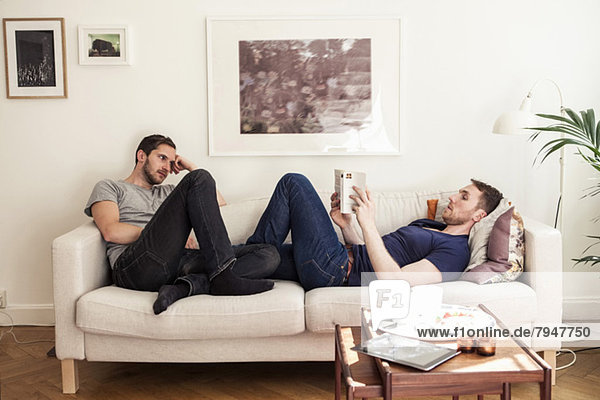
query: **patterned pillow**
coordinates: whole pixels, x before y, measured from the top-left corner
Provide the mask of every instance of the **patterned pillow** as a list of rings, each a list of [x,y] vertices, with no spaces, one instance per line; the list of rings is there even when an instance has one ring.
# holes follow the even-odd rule
[[[524,269],[524,257],[525,253],[524,238],[524,227],[522,218],[514,207],[508,207],[510,208],[497,217],[489,234],[489,238],[486,248],[486,259],[479,264],[478,260],[468,266],[460,279],[482,284],[513,281],[519,277]],[[481,231],[477,234],[484,235]]]

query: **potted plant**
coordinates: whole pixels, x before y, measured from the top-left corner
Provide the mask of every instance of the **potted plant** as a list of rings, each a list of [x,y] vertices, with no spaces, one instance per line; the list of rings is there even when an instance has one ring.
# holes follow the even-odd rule
[[[563,148],[570,147],[575,147],[579,156],[600,174],[600,120],[596,125],[595,115],[593,109],[582,111],[579,114],[568,108],[564,110],[564,116],[548,114],[536,114],[541,118],[557,121],[548,127],[526,128],[537,131],[530,138],[531,141],[537,140],[542,132],[556,132],[561,133],[561,137],[549,141],[542,146],[538,153],[537,157],[541,157],[541,162],[545,161],[547,157]],[[578,263],[590,263],[593,265],[600,263],[600,255],[588,255],[577,259],[572,259]],[[600,195],[600,182],[586,190],[584,197]],[[595,241],[583,251],[585,253],[592,247],[600,243],[600,236],[587,235]]]

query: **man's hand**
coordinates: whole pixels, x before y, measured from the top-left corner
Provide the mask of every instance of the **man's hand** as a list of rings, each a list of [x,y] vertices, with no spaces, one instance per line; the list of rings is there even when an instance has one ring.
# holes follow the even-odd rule
[[[334,192],[330,198],[331,202],[331,206],[330,215],[334,223],[342,229],[346,228],[346,227],[350,226],[352,219],[352,214],[342,214],[340,207],[340,200],[337,192]]]
[[[194,163],[180,155],[176,155],[175,160],[172,162],[171,167],[171,173],[176,174],[177,174],[183,170],[192,171],[198,168]]]
[[[196,240],[192,234],[190,234],[185,246],[186,249],[199,249],[199,246]]]
[[[177,174],[183,170],[186,170],[190,172],[199,168],[189,160],[180,155],[176,155],[175,160],[171,164],[171,173]],[[221,193],[217,189],[217,201],[220,207],[227,205],[227,203]],[[197,249],[198,247],[197,242],[195,247],[185,247],[188,248],[193,248]]]
[[[338,193],[333,193],[330,198],[331,202],[331,206],[330,215],[334,223],[340,227],[346,244],[361,244],[362,242],[361,238],[358,235],[352,223],[352,214],[342,214],[340,207],[340,201]]]
[[[364,191],[360,188],[356,186],[352,186],[357,195],[349,195],[357,204],[353,206],[353,210],[354,210],[356,214],[357,220],[363,231],[366,229],[375,228],[375,204],[371,198],[371,192],[367,189]]]

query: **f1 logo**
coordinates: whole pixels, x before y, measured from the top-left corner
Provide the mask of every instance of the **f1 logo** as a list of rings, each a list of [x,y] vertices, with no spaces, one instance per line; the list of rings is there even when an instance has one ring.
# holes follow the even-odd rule
[[[375,280],[369,283],[369,298],[371,313],[372,326],[374,330],[377,330],[381,321],[388,319],[401,319],[407,317],[409,312],[411,287],[408,282],[403,280]]]

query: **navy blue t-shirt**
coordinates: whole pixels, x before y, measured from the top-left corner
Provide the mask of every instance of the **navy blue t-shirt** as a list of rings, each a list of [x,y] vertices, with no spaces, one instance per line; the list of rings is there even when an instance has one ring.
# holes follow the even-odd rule
[[[402,267],[425,258],[432,263],[442,272],[444,280],[451,280],[464,270],[468,264],[470,257],[470,253],[468,245],[468,235],[452,235],[439,231],[446,228],[445,224],[427,219],[419,219],[406,226],[401,228],[382,237],[386,249],[397,264]],[[353,245],[352,249],[354,257],[354,262],[348,280],[348,286],[361,286],[361,272],[374,272],[365,245]],[[431,228],[437,230],[424,229]]]

